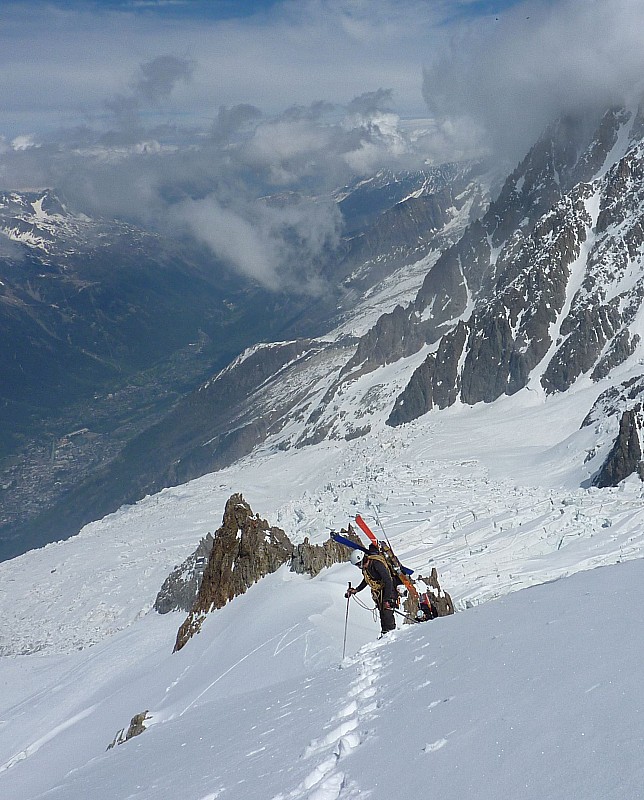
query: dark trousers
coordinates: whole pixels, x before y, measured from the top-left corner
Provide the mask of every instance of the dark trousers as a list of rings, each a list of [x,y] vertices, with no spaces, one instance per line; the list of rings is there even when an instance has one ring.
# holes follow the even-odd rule
[[[382,633],[387,633],[396,629],[394,613],[393,609],[385,607],[385,601],[381,599],[378,603],[378,607],[380,618]]]

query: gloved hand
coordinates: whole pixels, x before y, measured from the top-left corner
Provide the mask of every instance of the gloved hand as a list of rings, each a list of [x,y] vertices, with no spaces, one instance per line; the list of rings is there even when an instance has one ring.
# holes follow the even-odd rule
[[[352,595],[356,594],[356,590],[354,587],[350,587],[345,594],[345,598],[349,599]]]
[[[394,610],[397,606],[397,604],[395,599],[391,599],[389,600],[385,600],[384,604],[384,608],[390,610]]]

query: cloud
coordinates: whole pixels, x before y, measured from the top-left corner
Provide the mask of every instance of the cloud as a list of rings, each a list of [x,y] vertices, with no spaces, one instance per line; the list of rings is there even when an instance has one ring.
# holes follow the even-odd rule
[[[433,134],[438,148],[453,145],[455,152],[487,152],[515,161],[519,159],[552,119],[563,113],[602,109],[614,103],[626,103],[641,97],[644,74],[644,4],[635,0],[603,0],[597,3],[586,0],[541,0],[537,2],[525,2],[509,10],[490,15],[458,30],[439,58],[425,67],[423,93],[434,121]]]
[[[225,143],[230,141],[241,132],[253,127],[262,116],[261,110],[254,106],[249,104],[239,104],[230,108],[223,106],[220,107],[215,120],[213,124],[211,134],[214,141]]]
[[[134,79],[133,86],[135,94],[145,100],[156,103],[169,98],[175,86],[180,82],[189,83],[192,78],[195,67],[195,62],[187,59],[182,59],[172,55],[161,55],[139,66],[140,74]]]
[[[381,167],[395,167],[408,139],[398,128],[398,117],[378,110],[391,100],[391,92],[379,89],[350,100],[346,106],[316,100],[307,106],[292,106],[277,115],[269,115],[249,104],[220,107],[211,125],[203,129],[150,126],[146,109],[174,87],[177,76],[189,74],[173,68],[164,73],[163,88],[139,90],[138,75],[157,75],[158,58],[138,67],[130,94],[116,94],[103,103],[110,115],[93,123],[57,132],[35,148],[33,137],[14,138],[13,147],[3,146],[1,182],[8,188],[56,186],[71,207],[94,216],[116,217],[181,234],[188,233],[209,246],[216,256],[246,276],[270,288],[314,292],[323,290],[320,279],[325,259],[339,243],[343,220],[331,193],[354,176]]]
[[[540,0],[487,3],[458,0],[284,0],[261,14],[222,20],[187,15],[179,20],[144,12],[103,10],[94,4],[72,10],[45,4],[35,16],[9,3],[0,33],[0,94],[3,110],[0,144],[0,182],[7,188],[57,186],[71,205],[89,214],[115,216],[193,235],[240,272],[272,288],[297,286],[318,292],[322,263],[339,239],[341,221],[331,193],[350,180],[383,169],[416,169],[426,164],[489,155],[516,163],[552,117],[564,111],[618,102],[639,91],[644,69],[644,6],[634,0]],[[407,122],[405,116],[426,116],[421,127]]]
[[[348,111],[359,115],[369,117],[374,115],[381,111],[391,110],[393,104],[392,89],[377,89],[379,90],[364,93],[350,101],[347,107]]]
[[[11,143],[12,148],[16,151],[22,151],[39,146],[35,139],[35,137],[30,135],[19,135],[14,138]]]
[[[0,29],[0,96],[3,113],[0,133],[11,136],[26,132],[15,127],[23,126],[38,134],[56,129],[64,119],[69,128],[101,116],[105,97],[132,96],[152,104],[164,101],[164,112],[200,125],[221,106],[253,105],[273,115],[289,107],[307,107],[319,97],[341,105],[377,86],[391,88],[398,109],[406,113],[422,112],[421,67],[443,33],[438,26],[444,2],[420,0],[283,0],[263,12],[219,20],[207,13],[175,17],[163,14],[163,6],[138,12],[136,6],[89,3],[22,3],[9,0],[2,5],[3,19]],[[212,4],[194,3],[195,8],[205,9]]]
[[[335,204],[310,201],[299,197],[290,198],[284,205],[272,205],[266,201],[240,202],[230,207],[223,206],[214,195],[199,200],[185,200],[171,209],[170,216],[174,224],[181,224],[222,259],[245,275],[274,290],[288,290],[303,293],[319,293],[323,287],[315,264],[325,249],[337,247],[341,226],[340,214]]]

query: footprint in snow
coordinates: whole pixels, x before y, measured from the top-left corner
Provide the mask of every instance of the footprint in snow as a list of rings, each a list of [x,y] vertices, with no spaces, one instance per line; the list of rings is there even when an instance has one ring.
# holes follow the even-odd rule
[[[428,753],[435,752],[442,748],[447,744],[447,739],[441,738],[432,743],[428,743],[423,747],[423,752]]]
[[[352,701],[352,702],[339,712],[334,719],[341,719],[346,717],[351,716],[356,713],[357,709],[357,705],[356,701]]]
[[[308,800],[338,800],[345,785],[345,778],[343,773],[339,772],[333,774],[318,787],[309,795]]]
[[[365,680],[361,680],[351,687],[348,693],[349,697],[366,696],[368,692],[372,692],[374,691],[371,685],[373,681],[364,679]]]
[[[433,701],[428,705],[428,709],[430,710],[444,703],[450,702],[453,698],[452,697],[448,697],[441,700],[437,700]]]
[[[333,744],[353,731],[358,725],[357,719],[353,718],[344,722],[325,736],[318,739],[312,740],[305,750],[302,758],[308,758],[313,754]]]
[[[311,789],[317,786],[334,770],[337,762],[337,756],[332,756],[315,767],[303,781],[300,785],[299,790],[309,791]]]
[[[338,758],[338,760],[342,758],[361,744],[361,739],[358,733],[354,732],[344,736],[340,739],[334,753]]]

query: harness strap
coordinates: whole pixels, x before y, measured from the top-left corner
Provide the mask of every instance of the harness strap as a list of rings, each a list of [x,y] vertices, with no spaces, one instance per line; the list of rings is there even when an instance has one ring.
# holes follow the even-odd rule
[[[374,600],[378,602],[377,598],[380,596],[384,587],[382,583],[376,579],[372,577],[368,570],[368,562],[363,570],[363,575],[367,583],[370,587],[374,596]],[[384,557],[379,554],[369,554],[367,557],[367,562],[372,561],[378,561],[383,564],[389,572],[389,567]]]

